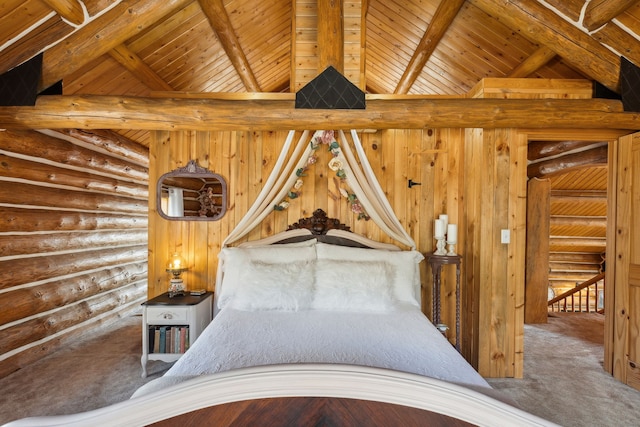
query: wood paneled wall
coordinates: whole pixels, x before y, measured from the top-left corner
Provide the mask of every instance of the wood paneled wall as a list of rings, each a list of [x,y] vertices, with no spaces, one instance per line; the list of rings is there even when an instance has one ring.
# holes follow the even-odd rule
[[[517,376],[522,374],[522,328],[511,327],[520,321],[523,292],[524,233],[526,186],[526,139],[516,138],[513,132],[452,129],[426,129],[422,130],[391,130],[359,134],[371,165],[396,214],[415,241],[420,252],[429,253],[434,250],[433,221],[439,214],[448,213],[450,222],[460,224],[458,251],[463,255],[462,274],[462,296],[463,310],[461,338],[465,357],[487,376]],[[286,132],[157,132],[152,136],[150,174],[151,188],[161,175],[194,159],[201,165],[225,177],[229,185],[229,210],[221,222],[165,221],[156,212],[155,192],[150,192],[150,222],[149,297],[167,291],[169,275],[164,271],[169,255],[177,249],[187,259],[190,269],[185,275],[186,287],[214,289],[218,253],[223,239],[242,217],[262,188],[286,138]],[[286,211],[274,212],[246,238],[252,240],[281,231],[301,217],[310,215],[317,208],[325,209],[330,216],[341,218],[356,232],[378,240],[392,242],[373,222],[358,221],[340,197],[334,173],[325,166],[330,157],[327,152],[320,152],[321,160],[308,172],[300,199],[295,199]],[[443,269],[442,307],[443,322],[455,325],[455,269]],[[430,316],[432,280],[431,272],[425,262],[421,264],[423,289],[423,311]],[[499,229],[511,229],[512,245],[500,245]],[[406,185],[409,178],[422,184],[411,189]],[[449,337],[452,342],[455,338],[453,327]]]
[[[57,349],[91,329],[108,323],[135,310],[146,299],[147,279],[147,245],[148,149],[109,132],[66,131],[62,132],[0,131],[0,292],[0,378]]]
[[[524,129],[466,129],[464,164],[466,178],[464,214],[467,238],[464,250],[464,270],[463,319],[467,328],[462,337],[465,357],[469,360],[476,361],[479,372],[486,377],[522,377],[524,363],[524,312],[526,251],[527,165],[528,130]],[[537,99],[545,98],[574,99],[590,98],[592,93],[591,83],[581,80],[502,79],[486,78],[479,83],[467,94],[473,98]],[[510,244],[501,243],[501,230],[509,230]],[[548,130],[548,135],[553,135],[554,130]]]
[[[434,251],[433,220],[438,214],[447,213],[451,223],[459,224],[458,252],[462,255],[462,322],[461,339],[463,356],[486,377],[522,377],[523,371],[524,337],[524,279],[525,275],[527,130],[513,129],[423,129],[419,130],[388,130],[359,134],[369,160],[397,216],[416,242],[419,252],[428,253]],[[157,132],[152,135],[150,177],[152,190],[158,177],[192,159],[228,179],[230,204],[228,214],[219,222],[187,222],[162,220],[156,213],[154,191],[150,196],[150,297],[166,291],[168,279],[165,267],[170,253],[179,249],[188,260],[191,269],[186,275],[187,287],[214,289],[218,254],[222,240],[241,218],[259,192],[275,162],[287,132]],[[255,239],[280,231],[303,216],[308,216],[317,208],[324,208],[329,215],[343,219],[356,232],[377,240],[390,241],[372,222],[357,221],[339,195],[333,174],[326,166],[327,158],[320,160],[305,179],[302,197],[294,201],[288,210],[271,214],[248,238]],[[483,98],[588,98],[591,94],[590,84],[583,81],[508,79],[485,79],[468,96]],[[443,322],[455,325],[455,271],[445,268],[442,293]],[[432,272],[422,263],[423,309],[430,316]],[[500,243],[501,229],[510,231],[510,244]],[[408,188],[407,179],[422,182],[420,186]]]
[[[151,190],[149,199],[150,219],[149,297],[167,291],[169,277],[165,270],[169,255],[177,249],[186,259],[190,268],[184,275],[186,287],[214,289],[218,253],[223,240],[250,207],[267,179],[283,145],[287,132],[157,132],[152,135],[150,154],[150,188],[154,187],[157,180],[162,174],[184,165],[191,159],[196,159],[200,165],[220,174],[229,182],[229,210],[222,220],[214,222],[188,221],[174,221],[162,219],[156,212],[155,191]],[[462,140],[464,134],[463,130],[425,129],[421,130],[393,130],[359,134],[369,160],[395,212],[416,243],[419,251],[427,253],[434,251],[433,228],[433,217],[446,212],[452,223],[461,223],[461,211],[463,171],[458,159],[464,146]],[[377,240],[392,242],[372,221],[358,220],[337,190],[338,179],[327,166],[331,154],[322,148],[318,151],[319,161],[309,171],[304,180],[301,197],[292,201],[287,211],[274,211],[246,238],[252,240],[285,230],[288,225],[320,208],[351,226],[353,231]],[[455,271],[446,269],[445,274],[442,304],[445,321],[455,325]],[[430,315],[431,275],[423,262],[423,308]],[[408,189],[408,179],[422,184]],[[460,234],[460,245],[464,244],[464,234]]]
[[[464,271],[463,318],[468,330],[463,337],[463,348],[468,359],[478,361],[478,370],[484,377],[521,377],[523,373],[524,329],[524,279],[526,207],[526,139],[509,129],[495,130],[469,129],[466,134],[464,165],[467,176],[464,197],[465,201],[464,208],[466,243],[464,247]],[[501,243],[501,230],[510,230],[510,244]]]

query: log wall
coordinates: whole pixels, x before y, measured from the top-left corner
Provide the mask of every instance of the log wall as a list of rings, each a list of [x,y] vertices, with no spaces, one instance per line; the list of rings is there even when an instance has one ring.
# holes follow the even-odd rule
[[[147,295],[147,245],[148,149],[108,131],[8,131],[0,131],[0,302],[0,378],[62,347],[67,343],[99,326],[106,325],[137,310]]]

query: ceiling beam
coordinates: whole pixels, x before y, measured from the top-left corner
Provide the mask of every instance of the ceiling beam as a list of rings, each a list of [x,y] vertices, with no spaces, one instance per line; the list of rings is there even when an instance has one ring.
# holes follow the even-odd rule
[[[606,166],[608,159],[608,147],[606,145],[582,151],[571,153],[553,158],[549,160],[545,160],[530,164],[527,168],[527,174],[529,178],[540,178],[552,176],[587,167],[602,166]]]
[[[563,140],[561,141],[529,141],[527,149],[528,147],[527,159],[533,161],[555,156],[572,151],[580,149],[597,144],[602,145],[606,145],[607,141],[592,141],[570,140]]]
[[[216,34],[223,48],[230,60],[247,90],[251,92],[260,92],[261,88],[240,45],[222,0],[198,0],[199,3],[212,28]]]
[[[167,15],[176,11],[188,4],[192,0],[165,0],[160,2],[153,0],[124,0],[99,18],[91,22],[44,52],[40,89],[46,88],[60,80],[139,33],[145,30]]]
[[[135,53],[123,44],[121,44],[108,51],[111,56],[128,70],[139,80],[153,91],[170,91],[175,90],[167,83],[153,70]]]
[[[0,51],[0,74],[1,74],[15,67],[32,58],[45,49],[72,33],[76,29],[61,20],[59,16],[55,15],[42,22],[32,31],[21,36],[12,44]]]
[[[468,0],[474,5],[531,41],[552,49],[570,65],[592,79],[599,82],[615,92],[619,92],[620,58],[590,36],[563,19],[555,13],[536,1],[516,0]]]
[[[191,99],[85,95],[81,96],[41,96],[33,106],[0,107],[0,128],[49,128],[175,130],[241,130],[315,129],[330,126],[334,129],[400,129],[423,128],[522,128],[640,129],[640,114],[622,112],[621,101],[601,99],[570,100],[566,99],[441,99],[409,98],[405,95],[400,99],[368,99],[366,110],[295,109],[293,100],[273,100]]]
[[[511,78],[525,78],[532,74],[552,60],[556,55],[555,51],[550,49],[545,46],[541,46],[532,54],[509,73],[506,77]]]
[[[317,5],[318,57],[318,73],[324,71],[327,67],[332,66],[343,75],[344,73],[344,30],[342,0],[318,0]]]
[[[584,27],[591,31],[595,30],[608,22],[638,2],[638,0],[593,0],[588,3],[585,12],[583,22]]]
[[[596,32],[592,33],[593,38],[606,46],[615,46],[620,49],[618,53],[630,61],[635,64],[640,64],[640,52],[638,39],[636,34],[628,32],[618,25],[613,22],[611,22],[606,25],[598,29]]]
[[[435,13],[425,33],[419,43],[394,92],[397,94],[407,94],[422,71],[425,65],[449,27],[460,9],[466,0],[441,0]]]
[[[79,0],[43,0],[46,4],[59,14],[62,18],[76,25],[80,25],[85,21],[85,17],[84,11],[81,4]]]

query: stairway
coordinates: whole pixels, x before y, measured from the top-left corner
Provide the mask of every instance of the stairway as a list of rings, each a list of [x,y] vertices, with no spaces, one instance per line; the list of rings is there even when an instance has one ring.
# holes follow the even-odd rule
[[[601,272],[590,279],[563,293],[548,300],[548,311],[553,312],[593,312],[604,313],[604,297],[605,273]]]

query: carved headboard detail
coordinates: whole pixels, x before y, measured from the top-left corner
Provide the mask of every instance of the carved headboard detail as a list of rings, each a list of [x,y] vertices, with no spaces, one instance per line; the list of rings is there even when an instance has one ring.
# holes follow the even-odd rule
[[[321,209],[317,209],[313,214],[313,216],[301,219],[296,223],[289,225],[287,229],[289,230],[298,229],[309,229],[313,235],[325,235],[328,231],[333,229],[351,231],[349,226],[342,223],[337,219],[333,218],[328,218],[326,213]]]

